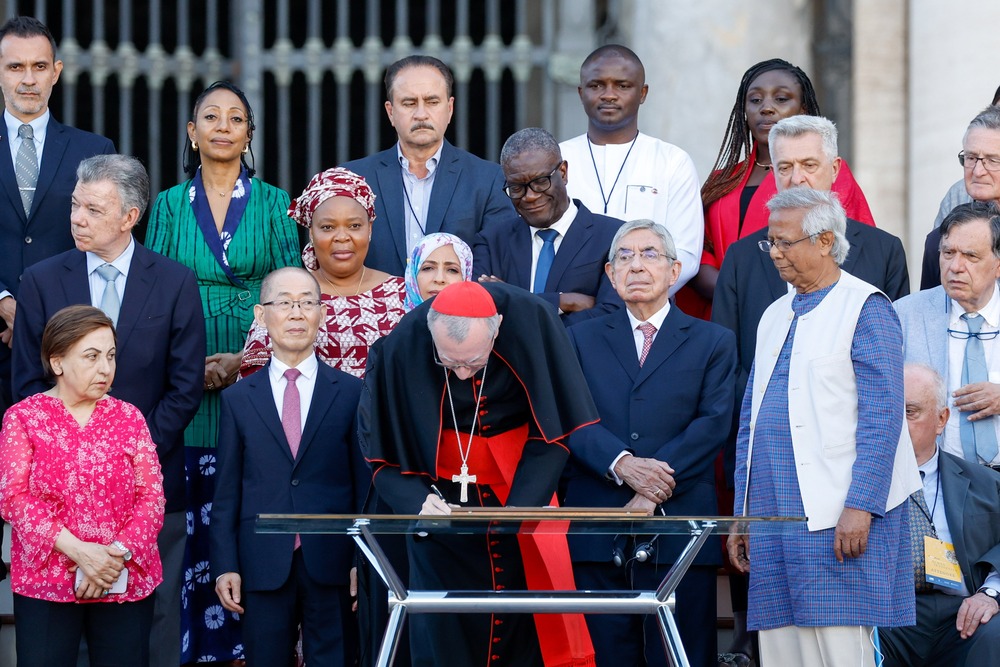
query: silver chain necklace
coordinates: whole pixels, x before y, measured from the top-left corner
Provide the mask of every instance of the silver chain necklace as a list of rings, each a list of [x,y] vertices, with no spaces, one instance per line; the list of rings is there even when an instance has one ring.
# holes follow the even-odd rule
[[[460,497],[460,503],[468,502],[468,484],[477,482],[477,475],[469,475],[467,461],[470,454],[479,413],[479,408],[485,387],[485,378],[488,361],[488,356],[483,368],[483,374],[476,402],[473,421],[469,435],[467,446],[463,451],[460,432],[459,432],[449,379],[449,369],[444,369],[447,391],[457,443],[461,460],[460,474],[452,475],[452,481],[461,484]]]

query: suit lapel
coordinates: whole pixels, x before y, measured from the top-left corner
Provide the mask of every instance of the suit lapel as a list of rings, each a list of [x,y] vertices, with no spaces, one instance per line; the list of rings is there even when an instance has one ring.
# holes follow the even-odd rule
[[[36,186],[29,225],[34,221],[34,216],[37,210],[36,203],[41,201],[45,196],[53,181],[64,156],[68,142],[64,126],[50,117],[46,130],[45,143],[39,168],[39,174]],[[48,225],[54,221],[46,221]],[[61,223],[68,224],[68,220]]]
[[[455,192],[461,171],[461,165],[455,150],[446,140],[443,145],[441,157],[434,176],[434,181],[430,197],[424,232],[428,234],[441,231],[446,213]]]
[[[966,549],[964,534],[964,520],[966,512],[966,503],[970,484],[970,480],[966,477],[958,467],[953,465],[947,457],[939,454],[939,470],[942,497],[938,502],[943,502],[948,525],[961,569],[965,573],[972,573],[972,564]],[[966,581],[966,585],[972,590],[976,590],[971,581]]]
[[[251,404],[249,413],[257,413],[272,436],[275,444],[281,451],[283,456],[290,462],[294,464],[289,447],[274,400],[269,376],[270,362],[259,371],[249,376],[245,381],[250,384],[251,392]]]
[[[533,253],[532,240],[533,230],[518,218],[518,226],[509,241],[509,246],[505,251],[510,262],[513,267],[513,275],[507,277],[507,281],[514,285],[522,287],[528,291],[532,291],[531,276],[531,266]]]
[[[927,341],[930,363],[933,368],[944,369],[943,376],[947,378],[950,371],[948,361],[948,346],[949,336],[946,332],[949,327],[950,311],[950,301],[943,289],[941,287],[939,294],[933,296],[944,300],[943,308],[939,307],[932,308],[923,319],[925,340]]]
[[[66,304],[92,304],[86,262],[86,256],[84,252],[76,251],[68,254],[66,261],[63,265],[66,270],[60,281],[65,291]]]
[[[640,370],[634,342],[634,336],[624,307],[607,318],[608,324],[603,334],[608,343],[608,347],[613,353],[634,384]]]
[[[841,268],[849,273],[853,275],[857,275],[853,268],[859,264],[860,258],[864,251],[864,245],[860,238],[860,234],[858,228],[858,224],[854,224],[849,220],[847,223],[847,231],[846,235],[850,246],[850,250]]]
[[[302,460],[308,447],[320,435],[319,428],[330,408],[334,403],[339,392],[336,379],[336,374],[324,372],[328,369],[320,362],[317,372],[316,380],[310,405],[300,443],[297,456],[294,463],[293,468]]]
[[[591,216],[585,214],[584,209],[580,208],[575,219],[570,226],[560,244],[559,249],[554,258],[546,284],[546,291],[555,291],[556,286],[560,284],[562,277],[584,245],[591,234],[593,223]]]
[[[5,121],[0,120],[0,180],[10,202],[10,207],[20,218],[23,226],[27,222],[19,192],[9,143],[10,139],[7,135]]]
[[[152,296],[156,281],[155,270],[149,251],[135,241],[133,256],[126,281],[126,285],[121,305],[117,327],[118,345],[123,348],[127,346],[130,337],[136,325],[140,321],[145,306]]]
[[[688,329],[690,325],[690,318],[679,310],[676,305],[672,305],[660,329],[657,333],[647,357],[636,378],[635,384],[639,385],[673,354],[688,337]]]
[[[376,177],[378,184],[378,190],[383,199],[382,204],[385,215],[387,219],[381,223],[387,226],[398,257],[405,267],[406,261],[406,218],[404,210],[405,206],[401,168],[396,158],[396,148],[383,152],[383,158],[376,170]]]

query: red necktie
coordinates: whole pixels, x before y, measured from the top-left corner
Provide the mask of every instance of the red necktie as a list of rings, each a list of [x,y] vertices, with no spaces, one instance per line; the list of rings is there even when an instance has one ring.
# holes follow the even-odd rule
[[[292,454],[293,459],[296,458],[301,438],[301,407],[299,391],[295,383],[301,372],[293,367],[285,371],[284,376],[287,381],[284,392],[282,414],[282,426]]]
[[[655,326],[648,322],[644,322],[637,327],[642,333],[644,337],[642,349],[639,359],[640,368],[643,365],[650,350],[653,342],[654,335],[657,330]]]

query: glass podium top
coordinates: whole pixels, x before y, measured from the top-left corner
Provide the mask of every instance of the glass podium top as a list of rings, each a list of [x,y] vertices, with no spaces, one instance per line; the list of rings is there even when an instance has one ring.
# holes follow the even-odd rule
[[[530,532],[536,534],[650,534],[688,536],[705,531],[727,534],[736,526],[739,532],[767,533],[773,534],[805,529],[806,517],[683,517],[651,515],[614,508],[495,508],[464,508],[454,508],[452,515],[312,514],[259,514],[255,528],[258,533],[339,534],[354,535],[361,531],[384,535],[399,534],[425,535],[430,533],[449,534],[519,533]]]

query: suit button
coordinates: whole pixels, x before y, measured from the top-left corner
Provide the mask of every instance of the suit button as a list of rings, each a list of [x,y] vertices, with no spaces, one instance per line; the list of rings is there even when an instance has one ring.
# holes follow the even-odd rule
[[[26,236],[28,237],[25,237],[25,242],[26,244],[30,244],[32,243],[32,239],[30,236]]]
[[[630,436],[630,438],[634,441],[638,440],[639,438],[639,434],[637,433],[632,433]]]
[[[293,486],[297,486],[299,485],[299,481],[298,479],[294,479],[291,481],[291,485]]]

